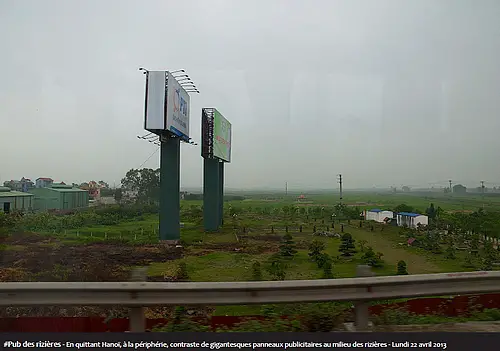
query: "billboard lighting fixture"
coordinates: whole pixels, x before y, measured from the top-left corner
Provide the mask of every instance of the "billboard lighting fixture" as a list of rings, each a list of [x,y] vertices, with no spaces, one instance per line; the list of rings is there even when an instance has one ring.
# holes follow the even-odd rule
[[[149,71],[146,69],[141,67],[140,66],[139,71],[141,71],[145,74],[147,74]]]
[[[186,77],[182,79],[189,79],[189,75],[185,74],[181,74],[183,75],[173,76],[175,75],[171,75],[178,80],[178,78],[184,77]]]
[[[185,72],[185,70],[183,69],[179,69],[181,70],[170,71],[171,74],[176,73]]]

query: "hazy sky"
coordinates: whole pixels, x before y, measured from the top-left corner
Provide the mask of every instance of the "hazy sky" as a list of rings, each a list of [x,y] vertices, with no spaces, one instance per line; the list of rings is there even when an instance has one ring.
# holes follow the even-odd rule
[[[500,185],[500,63],[500,2],[496,0],[393,0],[316,0],[138,1],[0,0],[0,146],[3,151],[0,173],[0,180],[47,177],[72,183],[99,179],[118,184],[128,169],[139,167],[157,148],[135,137],[143,132],[145,78],[137,68],[156,70],[185,68],[202,93],[191,97],[191,137],[200,141],[201,107],[217,107],[233,124],[233,162],[225,167],[227,188],[282,188],[287,180],[290,188],[336,188],[335,175],[342,172],[346,188],[358,187],[444,184],[448,178],[476,187],[481,180]],[[182,145],[181,186],[196,187],[202,186],[202,162],[199,146]],[[158,168],[159,152],[146,163],[144,167]]]

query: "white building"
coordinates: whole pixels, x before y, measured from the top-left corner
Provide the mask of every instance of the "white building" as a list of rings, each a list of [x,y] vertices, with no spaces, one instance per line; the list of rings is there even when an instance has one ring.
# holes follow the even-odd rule
[[[422,226],[427,226],[428,224],[428,217],[425,215],[418,214],[416,213],[402,212],[397,214],[397,222],[398,226],[407,226],[410,228],[416,228],[419,224]]]
[[[384,222],[385,218],[393,218],[394,214],[392,211],[389,211],[377,209],[373,209],[371,210],[365,211],[365,220],[372,220],[377,222],[382,223]]]

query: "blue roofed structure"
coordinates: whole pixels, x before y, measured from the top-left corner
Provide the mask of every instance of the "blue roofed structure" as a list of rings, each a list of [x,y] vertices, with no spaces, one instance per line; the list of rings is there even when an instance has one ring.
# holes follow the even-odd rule
[[[398,226],[406,226],[412,228],[416,228],[419,226],[424,226],[428,225],[428,217],[425,215],[420,214],[416,213],[406,212],[400,212],[399,214],[398,212],[396,217]]]
[[[414,217],[422,216],[421,215],[421,214],[414,213],[408,212],[401,212],[397,213],[403,216]]]
[[[370,212],[374,212],[375,213],[382,212],[382,210],[378,209],[372,209],[368,211]]]

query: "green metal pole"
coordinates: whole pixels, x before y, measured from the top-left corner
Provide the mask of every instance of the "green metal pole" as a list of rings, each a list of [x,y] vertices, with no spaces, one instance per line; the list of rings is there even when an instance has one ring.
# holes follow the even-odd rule
[[[219,225],[221,226],[223,225],[224,211],[224,162],[219,162]]]
[[[159,218],[160,222],[159,229],[159,239],[163,241],[176,241],[180,240],[180,138],[165,137],[161,138],[160,163],[160,211]]]
[[[204,158],[204,171],[203,194],[204,224],[205,230],[211,232],[217,231],[219,227],[219,195],[220,197],[219,188],[219,161],[215,159]]]

